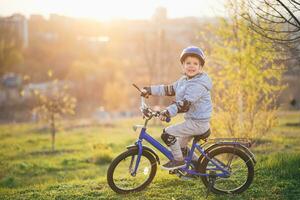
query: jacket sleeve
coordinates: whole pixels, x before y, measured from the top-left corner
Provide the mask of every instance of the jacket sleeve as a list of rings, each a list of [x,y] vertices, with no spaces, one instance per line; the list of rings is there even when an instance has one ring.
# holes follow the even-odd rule
[[[190,106],[200,99],[204,92],[206,92],[207,89],[202,85],[194,81],[192,81],[188,83],[187,82],[185,94],[182,100],[180,101],[178,101],[173,104],[172,104],[166,108],[169,112],[171,117],[177,116],[176,115],[180,112],[187,112]]]
[[[192,104],[199,100],[207,90],[201,83],[193,81],[192,81],[188,83],[186,89],[185,94],[183,98],[184,99],[188,101]]]
[[[178,81],[175,82],[169,85],[155,85],[151,86],[151,95],[162,96],[175,96],[176,92],[177,83]]]

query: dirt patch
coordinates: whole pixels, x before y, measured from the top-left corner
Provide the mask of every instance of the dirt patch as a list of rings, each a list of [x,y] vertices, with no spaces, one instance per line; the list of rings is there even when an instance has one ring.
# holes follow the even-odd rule
[[[49,150],[41,151],[35,151],[30,153],[30,155],[36,156],[39,155],[57,155],[61,154],[70,153],[78,152],[78,150],[72,149],[65,149],[61,150],[57,150],[53,151]]]

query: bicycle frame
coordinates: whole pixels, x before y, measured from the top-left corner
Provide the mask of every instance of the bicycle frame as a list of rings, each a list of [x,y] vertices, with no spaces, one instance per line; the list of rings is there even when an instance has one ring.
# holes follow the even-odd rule
[[[145,140],[148,142],[163,154],[170,160],[173,160],[173,156],[171,152],[166,147],[161,144],[147,133],[146,130],[145,126],[141,129],[139,137],[135,144],[137,145],[138,149],[138,155],[134,169],[131,173],[132,176],[135,176],[136,173],[139,165],[142,153],[143,147],[142,141]],[[211,160],[205,152],[204,149],[196,142],[194,140],[190,151],[188,156],[186,158],[186,167],[180,169],[183,171],[189,174],[195,175],[198,176],[209,176],[209,174],[204,173],[200,173],[194,170],[189,170],[189,166],[191,162],[193,154],[195,150],[196,149],[213,164],[215,168],[208,168],[211,170],[219,170],[223,172],[221,173],[216,174],[216,176],[223,177],[229,176],[227,175],[230,173],[219,164],[213,160]],[[147,120],[146,123],[144,124],[147,124]]]
[[[244,192],[252,183],[254,176],[254,165],[256,162],[253,154],[247,147],[251,147],[251,140],[239,138],[219,138],[207,139],[210,134],[210,129],[201,135],[192,137],[192,131],[190,138],[193,138],[192,145],[188,147],[184,150],[184,161],[179,169],[177,165],[171,170],[167,166],[173,162],[177,158],[173,152],[168,148],[168,142],[162,137],[163,142],[147,133],[147,125],[150,120],[154,118],[158,118],[164,121],[168,122],[172,119],[166,113],[158,110],[158,108],[153,109],[146,104],[144,96],[147,97],[147,88],[140,90],[139,87],[133,84],[141,93],[141,103],[140,110],[145,121],[143,125],[134,125],[133,129],[135,133],[139,134],[134,145],[127,146],[127,150],[117,156],[110,165],[107,171],[107,182],[111,189],[117,193],[124,194],[141,191],[147,187],[153,180],[157,171],[157,167],[160,163],[160,156],[164,156],[172,162],[162,166],[171,174],[175,175],[184,180],[192,179],[197,180],[201,179],[207,190],[207,197],[210,192],[217,194],[238,194]],[[155,152],[150,146],[154,146],[160,153]],[[195,157],[195,153],[200,154],[199,158]],[[144,145],[144,141],[148,142],[150,145]]]

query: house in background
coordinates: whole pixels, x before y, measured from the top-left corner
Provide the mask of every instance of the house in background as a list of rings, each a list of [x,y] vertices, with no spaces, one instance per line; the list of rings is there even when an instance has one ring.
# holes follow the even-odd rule
[[[23,49],[24,48],[27,48],[29,45],[29,37],[28,25],[28,21],[25,16],[24,16],[20,14],[16,14],[6,17],[0,17],[0,27],[7,27],[15,29],[17,33],[18,38],[21,40]]]

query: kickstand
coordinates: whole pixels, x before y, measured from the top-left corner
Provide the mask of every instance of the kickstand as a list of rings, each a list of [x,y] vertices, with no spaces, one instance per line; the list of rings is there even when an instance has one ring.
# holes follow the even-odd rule
[[[212,189],[215,183],[216,177],[216,172],[214,171],[210,171],[208,178],[208,185],[207,189],[206,198],[208,198],[208,196]]]

